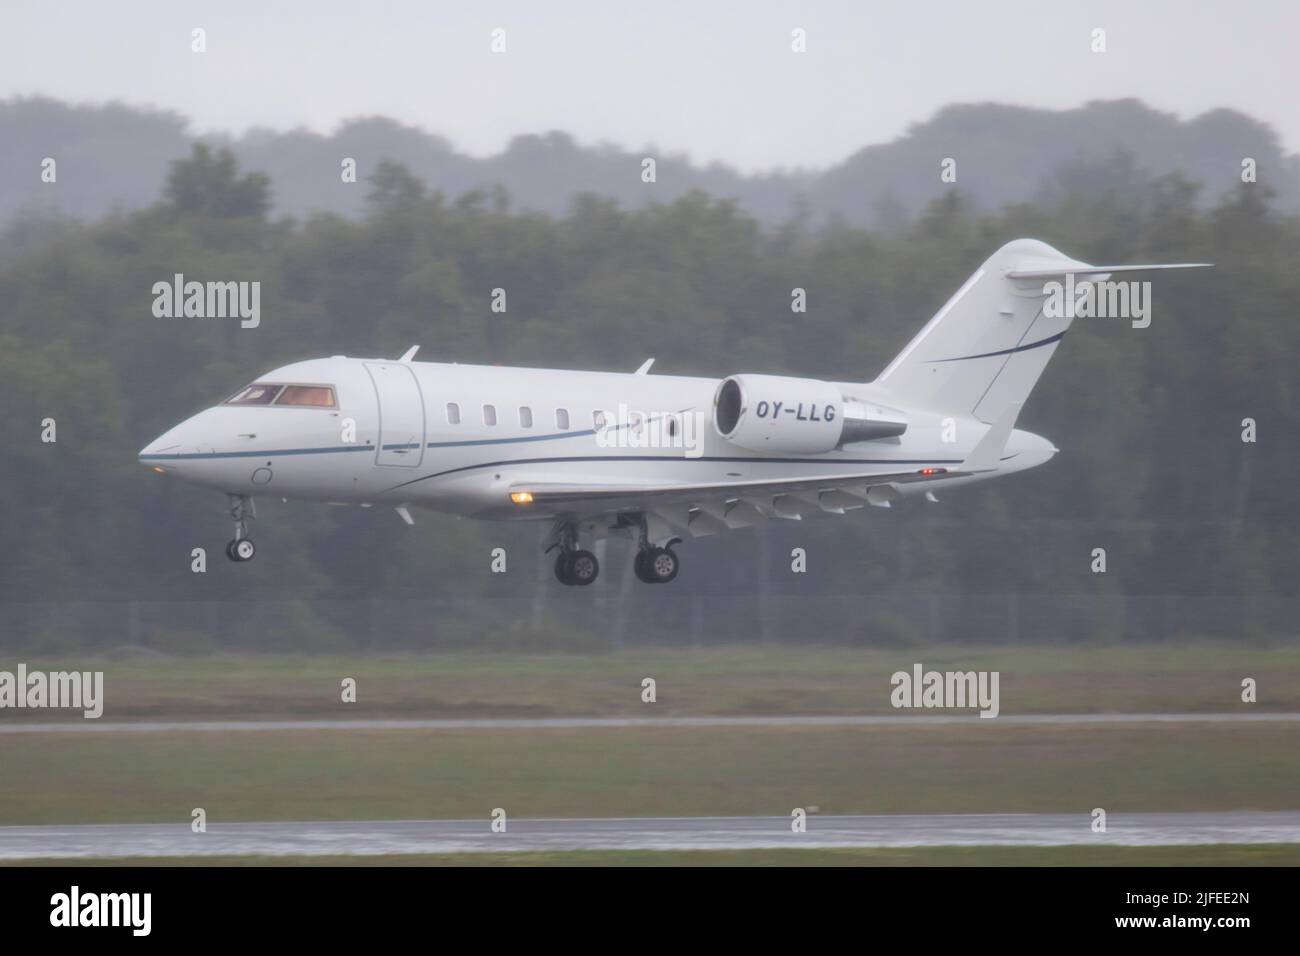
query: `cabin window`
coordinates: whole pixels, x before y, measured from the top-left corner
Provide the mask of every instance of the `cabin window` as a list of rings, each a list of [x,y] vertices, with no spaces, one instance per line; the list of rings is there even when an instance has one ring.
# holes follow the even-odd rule
[[[555,412],[555,419],[557,428],[561,430],[568,430],[570,427],[570,423],[568,410],[563,408],[557,408]]]
[[[286,385],[275,400],[274,404],[280,406],[300,406],[324,408],[332,408],[336,407],[333,387],[325,386],[299,385]]]
[[[495,426],[497,423],[497,413],[494,405],[489,404],[485,404],[482,409],[483,413],[483,421],[486,426]]]
[[[668,415],[666,421],[667,434],[671,438],[675,438],[678,430],[677,421],[677,417],[674,415]]]
[[[452,402],[446,403],[446,415],[447,423],[453,425],[460,424],[461,418],[460,409],[458,403]]]
[[[224,403],[228,405],[270,405],[283,386],[274,384],[256,383],[245,388]]]
[[[521,406],[518,411],[520,426],[524,428],[531,428],[533,425],[533,417],[530,407]]]

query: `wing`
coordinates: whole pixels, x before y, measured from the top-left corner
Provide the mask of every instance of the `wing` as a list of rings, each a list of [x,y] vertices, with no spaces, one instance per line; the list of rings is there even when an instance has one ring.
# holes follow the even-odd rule
[[[1019,405],[1012,405],[1002,414],[962,463],[954,468],[931,467],[893,471],[828,474],[719,483],[616,484],[533,481],[513,484],[512,497],[527,494],[526,507],[537,507],[561,515],[556,525],[575,520],[595,534],[622,526],[619,516],[633,513],[646,515],[651,540],[662,541],[672,536],[674,529],[683,529],[696,536],[762,523],[772,518],[801,519],[803,515],[820,511],[840,514],[869,504],[886,507],[899,495],[899,486],[965,477],[996,471],[1019,411]]]

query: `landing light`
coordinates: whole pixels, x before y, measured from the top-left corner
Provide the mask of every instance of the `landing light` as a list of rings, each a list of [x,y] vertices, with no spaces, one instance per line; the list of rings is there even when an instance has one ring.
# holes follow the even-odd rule
[[[517,505],[527,505],[532,503],[534,499],[532,493],[527,491],[510,492],[510,497],[513,503]]]
[[[162,467],[158,466],[153,466],[152,470],[160,474],[166,474],[166,469]]]

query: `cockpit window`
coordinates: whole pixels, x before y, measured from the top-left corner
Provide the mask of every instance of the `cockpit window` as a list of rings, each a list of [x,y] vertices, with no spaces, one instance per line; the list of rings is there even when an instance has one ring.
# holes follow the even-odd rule
[[[337,408],[334,387],[319,385],[288,385],[264,383],[256,383],[247,387],[224,403],[228,405],[249,406],[266,405],[329,408]]]
[[[225,404],[230,405],[270,405],[283,386],[263,383],[256,383],[247,387],[228,400]]]
[[[304,406],[328,408],[335,407],[334,391],[331,387],[310,385],[286,385],[273,404],[280,405]]]

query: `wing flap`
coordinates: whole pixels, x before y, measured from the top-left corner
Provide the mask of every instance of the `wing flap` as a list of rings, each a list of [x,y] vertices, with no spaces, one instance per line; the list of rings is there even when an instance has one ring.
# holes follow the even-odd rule
[[[723,483],[677,483],[641,486],[537,482],[521,482],[512,486],[512,491],[527,491],[532,497],[531,506],[571,507],[575,510],[613,510],[623,507],[654,510],[675,526],[689,527],[688,510],[706,508],[714,517],[724,522],[735,509],[752,523],[773,514],[782,517],[858,506],[874,485],[905,484],[965,476],[974,473],[960,466],[956,470],[936,467],[896,472],[832,474],[781,480],[763,479]],[[993,452],[994,460],[1007,441],[1003,436]],[[976,464],[984,464],[982,455]]]

